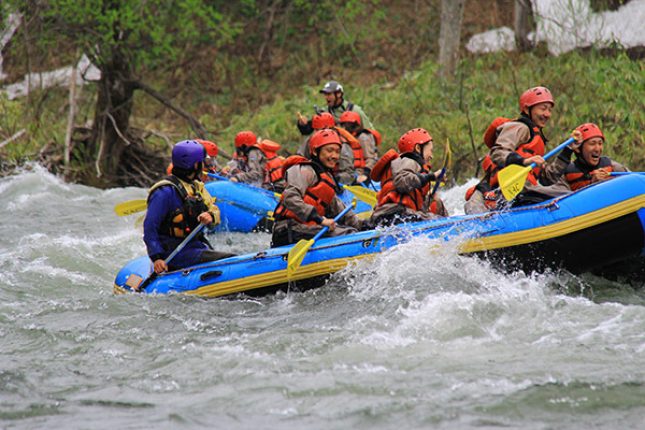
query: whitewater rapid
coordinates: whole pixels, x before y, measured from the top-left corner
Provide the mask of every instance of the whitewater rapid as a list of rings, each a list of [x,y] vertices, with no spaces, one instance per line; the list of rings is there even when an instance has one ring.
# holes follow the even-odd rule
[[[565,272],[502,274],[485,261],[459,255],[451,246],[420,238],[335,274],[325,287],[303,293],[281,293],[263,298],[205,299],[181,296],[112,295],[113,277],[127,261],[145,253],[135,216],[117,218],[112,209],[117,202],[145,197],[146,190],[135,188],[104,190],[69,184],[35,166],[0,180],[0,428],[224,428],[228,429],[521,428],[640,428],[645,411],[645,286],[621,284],[590,275],[574,276]],[[214,246],[234,252],[255,252],[268,246],[269,233],[210,235]],[[462,205],[465,185],[444,191],[445,202],[454,214]]]

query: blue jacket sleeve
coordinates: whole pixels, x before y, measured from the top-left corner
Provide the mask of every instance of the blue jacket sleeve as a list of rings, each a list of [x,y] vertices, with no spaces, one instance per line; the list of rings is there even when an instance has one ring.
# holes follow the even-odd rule
[[[166,216],[173,208],[174,197],[175,191],[169,186],[156,189],[149,198],[147,211],[143,226],[144,228],[144,234],[143,239],[146,246],[148,255],[152,261],[165,257],[167,253],[163,246],[160,235],[161,225]]]

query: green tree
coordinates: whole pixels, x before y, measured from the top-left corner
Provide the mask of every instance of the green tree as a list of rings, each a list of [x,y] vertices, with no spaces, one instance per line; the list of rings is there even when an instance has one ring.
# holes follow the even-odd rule
[[[85,154],[94,164],[97,179],[96,185],[116,183],[125,149],[130,143],[129,124],[135,91],[142,89],[164,102],[169,102],[149,87],[140,75],[146,71],[173,62],[189,48],[199,45],[221,46],[231,40],[240,31],[225,15],[226,3],[201,0],[10,0],[10,8],[21,11],[26,17],[26,22],[39,22],[39,48],[45,48],[55,40],[76,51],[85,53],[101,72],[101,78],[98,83],[94,118],[91,135]]]

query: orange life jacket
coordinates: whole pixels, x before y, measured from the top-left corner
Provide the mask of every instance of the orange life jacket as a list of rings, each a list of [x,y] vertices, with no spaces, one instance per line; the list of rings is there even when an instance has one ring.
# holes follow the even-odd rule
[[[613,171],[612,163],[610,158],[602,156],[597,166],[588,166],[585,162],[584,164],[578,159],[568,165],[564,172],[565,178],[573,192],[592,183],[592,175],[594,171],[601,168],[609,172]]]
[[[535,124],[527,118],[521,117],[515,122],[520,122],[529,127],[530,135],[528,141],[519,145],[516,149],[515,152],[524,158],[527,158],[536,155],[544,156],[545,152],[545,139],[540,130]],[[491,188],[495,188],[499,185],[497,177],[497,174],[501,167],[496,165],[488,154],[482,162],[482,167],[484,171],[488,175]],[[541,171],[541,167],[536,167],[528,174],[527,178],[532,185],[537,185],[537,178]]]
[[[338,133],[341,138],[341,141],[348,143],[352,149],[354,162],[354,169],[365,168],[366,162],[363,149],[359,142],[357,138],[344,128],[340,127],[335,127],[335,129]]]
[[[283,171],[282,167],[284,162],[284,158],[278,155],[277,152],[282,146],[276,142],[265,139],[255,146],[262,151],[267,160],[264,167],[265,176],[264,183],[266,184],[270,183],[274,184],[283,179]]]
[[[370,129],[366,128],[362,130],[361,130],[359,134],[359,135],[364,132],[371,134],[374,138],[377,147],[381,145],[382,141],[382,137],[381,133],[374,129]]]
[[[424,199],[430,189],[430,183],[425,184],[423,187],[413,190],[409,193],[402,194],[397,191],[394,185],[391,164],[394,159],[399,158],[399,154],[391,148],[382,158],[378,160],[371,173],[372,180],[381,181],[381,189],[377,194],[377,207],[389,203],[393,203],[405,206],[415,211],[419,211],[423,210]],[[429,173],[423,166],[421,173]],[[436,205],[434,205],[434,213],[436,213]],[[433,210],[432,205],[430,210]]]
[[[352,149],[354,161],[354,169],[365,168],[366,164],[363,148],[357,140],[348,142]]]
[[[294,155],[287,158],[284,163],[283,170],[285,172],[291,167],[295,165],[310,165],[316,173],[318,180],[315,184],[307,189],[303,198],[304,202],[314,207],[319,216],[325,216],[326,209],[330,204],[335,196],[338,189],[338,185],[332,175],[327,171],[320,168],[317,164],[306,158],[298,155]],[[276,220],[290,218],[307,225],[316,225],[315,221],[305,221],[298,218],[294,212],[286,208],[284,204],[284,194],[274,212]]]

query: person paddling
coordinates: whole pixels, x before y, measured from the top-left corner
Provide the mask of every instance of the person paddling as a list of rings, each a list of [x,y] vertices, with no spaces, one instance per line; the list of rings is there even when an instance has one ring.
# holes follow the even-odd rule
[[[153,185],[148,192],[147,211],[143,226],[144,230],[143,240],[146,246],[148,255],[154,265],[154,272],[160,273],[170,270],[176,270],[203,262],[217,260],[235,255],[230,253],[214,251],[202,234],[190,242],[174,257],[168,266],[164,261],[190,233],[201,223],[208,225],[217,225],[220,221],[219,209],[199,178],[204,168],[205,148],[195,140],[184,140],[174,145],[172,152],[172,170],[171,174]]]
[[[231,182],[241,182],[259,186],[275,191],[281,192],[285,185],[282,175],[282,168],[283,158],[277,154],[282,145],[267,139],[258,139],[254,132],[246,130],[238,133],[235,138],[235,153],[234,157],[222,172],[228,175]]]
[[[430,182],[438,179],[441,171],[430,172],[430,163],[433,157],[433,140],[429,133],[423,128],[415,128],[403,134],[398,141],[399,153],[391,149],[377,162],[371,172],[371,179],[381,182],[381,189],[377,195],[377,203],[371,218],[371,224],[376,225],[386,225],[408,221],[416,221],[447,216],[449,215],[440,197],[431,194]]]
[[[311,160],[296,154],[286,159],[284,167],[287,185],[274,212],[275,221],[272,238],[272,248],[295,243],[302,239],[311,239],[324,227],[329,227],[328,236],[337,236],[352,233],[370,226],[364,221],[360,219],[351,210],[337,223],[332,219],[346,208],[337,194],[340,188],[333,175],[333,171],[339,161],[341,141],[337,131],[330,129],[324,129],[314,133],[310,141],[309,148]]]
[[[322,113],[314,115],[311,121],[311,125],[313,132],[321,130],[326,129],[334,128],[336,124],[333,115],[327,112],[322,112]],[[310,158],[309,145],[312,135],[313,134],[306,134],[303,138],[301,143],[296,153],[306,158]]]
[[[573,133],[579,133],[579,142],[571,147],[565,148],[557,158],[558,168],[562,174],[557,182],[549,187],[551,195],[567,194],[594,183],[611,179],[611,172],[628,172],[627,168],[621,164],[602,154],[605,141],[605,136],[599,127],[593,123],[584,123],[577,127]],[[573,152],[577,158],[572,162],[570,161]]]
[[[555,104],[554,99],[548,87],[538,86],[527,90],[519,97],[520,116],[515,120],[499,117],[494,120],[488,128],[484,136],[484,141],[490,148],[488,155],[484,158],[482,165],[485,175],[481,182],[466,192],[466,203],[464,209],[467,214],[478,213],[499,209],[498,204],[504,201],[499,191],[498,172],[505,167],[511,165],[528,166],[534,162],[537,166],[528,175],[524,189],[530,193],[539,185],[538,180],[544,185],[550,185],[557,181],[559,175],[551,169],[543,169],[544,163],[545,147],[548,141],[543,133],[543,129],[550,120]]]
[[[357,140],[353,141],[348,139],[353,153],[353,166],[356,172],[356,183],[363,183],[367,181],[371,171],[379,158],[378,149],[378,144],[380,144],[380,134],[374,130],[369,130],[363,127],[361,116],[356,111],[344,111],[340,117],[340,126],[349,132]]]
[[[204,160],[204,173],[206,173],[202,175],[202,181],[206,182],[214,180],[208,176],[207,173],[213,173],[218,174],[220,167],[217,161],[217,156],[219,152],[218,146],[215,142],[199,139],[194,139],[199,143],[205,148],[206,152],[206,156]]]

